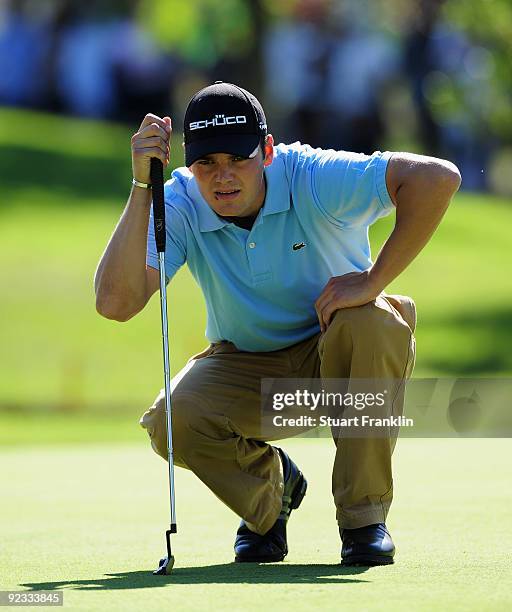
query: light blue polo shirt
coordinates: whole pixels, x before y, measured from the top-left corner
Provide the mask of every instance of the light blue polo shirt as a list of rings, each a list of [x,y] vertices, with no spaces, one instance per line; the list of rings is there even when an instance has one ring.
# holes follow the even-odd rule
[[[165,257],[166,275],[170,280],[185,261],[204,294],[207,310],[206,336],[211,343],[227,339],[244,351],[274,351],[301,341],[320,331],[314,303],[331,277],[368,269],[372,265],[367,226],[395,209],[386,188],[385,173],[391,153],[376,152],[371,156],[340,151],[315,149],[297,142],[290,145],[281,144],[275,147],[275,159],[265,170],[267,185],[265,201],[250,232],[220,218],[205,201],[192,174],[185,168],[176,169],[165,185],[167,243]],[[158,268],[152,217],[151,213],[148,235],[147,265]]]

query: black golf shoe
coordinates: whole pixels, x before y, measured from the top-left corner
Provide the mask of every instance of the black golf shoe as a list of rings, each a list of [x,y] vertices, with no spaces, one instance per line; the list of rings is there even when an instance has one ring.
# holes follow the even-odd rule
[[[291,511],[299,507],[306,492],[307,482],[300,470],[282,449],[278,448],[283,466],[284,486],[282,509],[278,518],[270,530],[263,535],[251,531],[243,520],[238,529],[234,546],[236,562],[256,562],[261,563],[282,561],[288,552],[286,526]]]
[[[355,529],[340,529],[340,533],[342,541],[341,561],[342,565],[349,566],[371,566],[392,564],[395,551],[394,545],[390,535],[384,523],[378,523]]]

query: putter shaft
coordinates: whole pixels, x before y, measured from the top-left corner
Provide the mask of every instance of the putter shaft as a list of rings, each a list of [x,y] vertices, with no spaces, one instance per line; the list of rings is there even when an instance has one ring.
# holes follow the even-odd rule
[[[172,426],[171,403],[169,350],[168,339],[168,330],[167,307],[166,284],[164,256],[165,252],[159,252],[160,296],[162,329],[164,372],[165,396],[165,406],[167,426],[167,438],[168,460],[170,507],[170,533],[176,533],[177,529],[176,523],[175,502],[174,471],[173,442],[172,444]]]
[[[164,369],[165,401],[167,432],[168,467],[170,507],[170,528],[166,532],[167,557],[160,560],[159,568],[152,573],[159,575],[169,574],[174,564],[174,558],[171,551],[170,535],[177,532],[175,508],[174,465],[172,434],[171,396],[169,351],[165,262],[166,238],[165,207],[163,171],[162,161],[152,157],[150,171],[153,194],[153,210],[155,241],[158,253],[162,338]]]

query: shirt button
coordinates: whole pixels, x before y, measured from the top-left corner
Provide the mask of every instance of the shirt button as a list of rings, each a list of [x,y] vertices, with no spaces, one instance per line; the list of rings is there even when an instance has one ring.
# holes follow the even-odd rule
[[[254,242],[250,242],[249,244],[249,248],[253,249],[254,247],[255,249],[256,243]]]

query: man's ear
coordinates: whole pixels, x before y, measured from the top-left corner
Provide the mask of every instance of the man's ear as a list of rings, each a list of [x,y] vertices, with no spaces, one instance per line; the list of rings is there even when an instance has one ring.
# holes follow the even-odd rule
[[[270,134],[266,135],[264,151],[265,151],[264,166],[267,167],[272,163],[274,155],[274,143],[273,136]]]
[[[184,158],[185,159],[185,143],[183,140],[182,145],[182,146]],[[189,167],[188,168],[191,172],[191,167]],[[185,160],[184,162],[185,165]]]

